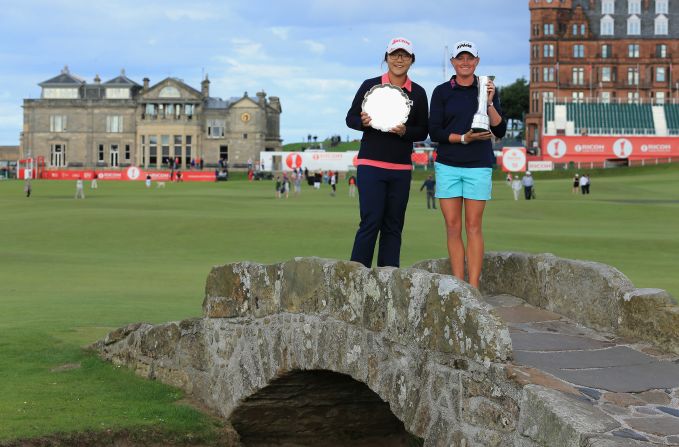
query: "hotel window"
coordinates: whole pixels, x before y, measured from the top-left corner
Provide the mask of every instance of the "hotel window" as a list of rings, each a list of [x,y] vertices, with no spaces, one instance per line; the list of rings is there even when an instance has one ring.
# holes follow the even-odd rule
[[[123,116],[106,116],[106,133],[123,133]]]
[[[654,23],[654,29],[655,35],[667,35],[668,33],[668,20],[666,16],[661,15],[657,17],[656,16]]]
[[[538,36],[539,34],[539,24],[534,24],[533,29],[533,34],[534,36]]]
[[[533,67],[531,71],[531,81],[534,82],[539,82],[538,75],[538,69],[537,67]]]
[[[641,0],[628,0],[628,14],[632,15],[633,14],[641,14]]]
[[[638,68],[633,67],[629,67],[628,69],[628,73],[627,84],[631,86],[635,86],[638,85],[639,81],[639,72]]]
[[[584,45],[580,44],[577,44],[573,46],[573,57],[576,58],[583,58],[584,56]]]
[[[584,36],[585,35],[585,31],[586,29],[585,24],[581,24],[580,27],[580,34]]]
[[[666,71],[665,67],[656,67],[655,80],[657,82],[666,82]]]
[[[665,92],[655,92],[655,103],[660,105],[665,104]]]
[[[639,44],[629,44],[628,47],[628,57],[633,58],[639,58],[640,53],[639,50]]]
[[[656,57],[662,58],[666,58],[667,56],[667,45],[665,44],[657,44],[656,47]]]
[[[554,82],[554,68],[552,67],[547,67],[543,68],[543,82]]]
[[[656,0],[655,3],[656,8],[655,13],[658,14],[668,14],[668,0]]]
[[[100,163],[104,163],[105,159],[105,152],[104,148],[105,148],[104,144],[99,144],[98,146],[97,157],[97,161]]]
[[[544,35],[553,35],[554,33],[554,24],[544,24],[543,29],[544,31]]]
[[[640,35],[640,20],[638,16],[634,15],[628,18],[627,23],[627,34],[630,35]]]
[[[609,44],[603,44],[601,47],[601,58],[605,59],[611,57],[611,45]]]
[[[611,92],[601,92],[600,94],[601,102],[604,103],[610,103],[611,97]]]
[[[538,45],[533,45],[532,48],[532,55],[533,59],[537,59],[539,55],[539,49]]]
[[[601,35],[610,35],[610,36],[614,35],[614,20],[612,17],[608,16],[604,16],[600,21]]]
[[[67,117],[64,115],[50,115],[50,132],[66,132]]]
[[[547,58],[550,57],[554,57],[554,45],[552,44],[547,44],[543,45],[543,57]]]
[[[572,70],[572,81],[573,85],[584,85],[584,68],[580,67],[574,67]]]
[[[628,103],[638,103],[639,101],[639,92],[628,92]]]
[[[125,147],[124,158],[126,161],[130,161],[131,157],[131,146],[128,144],[126,144]]]
[[[584,92],[572,92],[572,99],[574,103],[580,103],[584,102]]]
[[[601,81],[604,82],[611,82],[612,78],[611,77],[611,67],[602,67],[601,70]]]
[[[614,14],[615,12],[615,0],[603,0],[602,3],[602,14]]]
[[[208,138],[223,138],[225,134],[225,120],[207,120],[207,134]]]
[[[533,92],[532,95],[532,103],[531,101],[532,108],[532,112],[538,112],[539,102],[538,104],[539,98],[539,93],[537,92]]]

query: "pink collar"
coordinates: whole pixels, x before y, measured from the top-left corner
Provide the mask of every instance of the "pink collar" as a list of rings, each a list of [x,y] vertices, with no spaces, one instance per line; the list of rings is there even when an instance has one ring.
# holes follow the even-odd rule
[[[402,88],[403,88],[409,92],[412,92],[412,82],[409,77],[406,77],[406,81],[403,86]],[[381,82],[383,84],[391,84],[389,77],[388,72],[382,75]]]

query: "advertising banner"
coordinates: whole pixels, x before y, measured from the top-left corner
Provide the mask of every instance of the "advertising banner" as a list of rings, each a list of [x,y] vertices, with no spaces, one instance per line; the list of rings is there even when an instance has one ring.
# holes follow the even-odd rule
[[[528,161],[528,170],[531,171],[552,171],[554,168],[554,163],[551,161]]]
[[[635,136],[544,136],[542,140],[542,151],[543,159],[558,163],[577,162],[599,162],[611,159],[625,159],[634,160],[679,157],[679,137]]]
[[[172,171],[145,171],[136,167],[130,167],[125,169],[115,171],[111,170],[45,170],[42,174],[42,179],[61,180],[75,180],[79,179],[88,180],[93,180],[95,173],[98,180],[131,181],[145,181],[148,174],[153,181],[168,181],[176,180],[176,172],[173,177]],[[182,171],[181,178],[184,181],[193,181],[212,182],[216,180],[216,176],[214,171]]]
[[[502,150],[501,164],[503,172],[522,172],[526,171],[526,165],[527,161],[526,152],[526,148],[522,147],[509,147]]]

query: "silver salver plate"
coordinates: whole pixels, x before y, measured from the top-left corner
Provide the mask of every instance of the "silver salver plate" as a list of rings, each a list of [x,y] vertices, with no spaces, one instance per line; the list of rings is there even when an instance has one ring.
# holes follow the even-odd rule
[[[371,118],[370,126],[381,131],[387,132],[397,126],[406,122],[413,103],[406,94],[400,87],[389,84],[380,84],[372,87],[365,95],[362,104],[362,111],[368,114]]]

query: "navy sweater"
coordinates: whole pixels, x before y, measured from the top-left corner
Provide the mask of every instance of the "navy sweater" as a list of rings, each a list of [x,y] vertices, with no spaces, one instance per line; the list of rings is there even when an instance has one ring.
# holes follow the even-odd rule
[[[403,90],[413,102],[406,124],[406,131],[403,138],[392,132],[383,132],[370,127],[363,127],[360,119],[361,105],[365,95],[371,87],[381,84],[382,76],[364,81],[358,90],[346,117],[346,123],[348,127],[363,132],[358,159],[365,159],[388,163],[403,164],[412,164],[411,158],[413,142],[425,140],[428,133],[428,100],[425,90],[419,85],[413,82],[411,91]]]
[[[465,145],[460,143],[450,143],[448,139],[450,134],[464,134],[470,130],[474,115],[478,109],[478,87],[476,76],[472,86],[462,86],[454,82],[457,76],[453,76],[451,80],[436,87],[432,95],[429,123],[429,131],[431,140],[438,143],[436,162],[451,166],[462,167],[492,167],[495,163],[491,140],[469,142],[471,143]],[[491,126],[490,130],[496,138],[501,138],[505,135],[507,125],[504,116],[502,120],[497,126]],[[502,116],[499,94],[496,90],[493,100],[493,104],[498,113]]]

